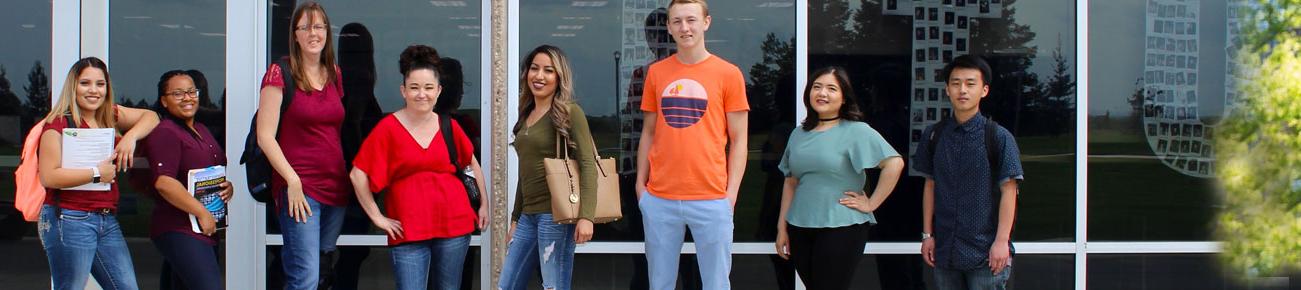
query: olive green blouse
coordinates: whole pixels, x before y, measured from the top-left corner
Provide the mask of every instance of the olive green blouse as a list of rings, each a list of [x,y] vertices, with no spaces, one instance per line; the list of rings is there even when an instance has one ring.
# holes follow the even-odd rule
[[[515,134],[515,139],[512,144],[519,158],[519,175],[512,221],[517,221],[522,214],[551,213],[550,191],[547,184],[543,159],[548,158],[560,158],[556,152],[557,132],[549,114],[530,126],[526,125]],[[579,160],[580,185],[580,204],[579,217],[589,219],[594,218],[597,194],[597,170],[594,142],[583,110],[576,104],[570,104],[569,108],[570,128],[570,137],[576,143],[576,147],[569,147],[569,158]],[[518,122],[527,122],[522,119]]]

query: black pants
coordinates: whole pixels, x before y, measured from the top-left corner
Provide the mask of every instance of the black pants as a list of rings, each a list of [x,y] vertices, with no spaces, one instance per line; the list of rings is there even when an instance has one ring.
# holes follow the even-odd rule
[[[853,276],[862,257],[870,225],[866,223],[834,228],[803,228],[788,224],[787,229],[789,240],[790,257],[796,270],[807,289],[813,290],[834,289],[838,290],[849,289]]]
[[[163,272],[160,276],[160,288],[165,289],[186,289],[191,290],[214,289],[222,289],[224,284],[222,272],[217,259],[216,247],[184,234],[168,232],[152,240],[154,244],[164,258]]]

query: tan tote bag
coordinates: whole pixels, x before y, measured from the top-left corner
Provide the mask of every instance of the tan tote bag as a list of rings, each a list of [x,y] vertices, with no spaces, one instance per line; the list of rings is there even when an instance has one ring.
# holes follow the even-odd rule
[[[544,158],[544,165],[547,183],[551,196],[551,205],[553,221],[559,224],[573,224],[578,222],[581,202],[580,197],[580,179],[579,160],[570,160],[568,146],[561,146],[568,143],[557,134],[557,155],[564,154],[555,158]],[[601,158],[593,144],[594,154],[597,160],[597,188],[595,216],[592,220],[593,223],[606,223],[616,221],[622,218],[618,175],[615,171],[616,163],[614,158]]]

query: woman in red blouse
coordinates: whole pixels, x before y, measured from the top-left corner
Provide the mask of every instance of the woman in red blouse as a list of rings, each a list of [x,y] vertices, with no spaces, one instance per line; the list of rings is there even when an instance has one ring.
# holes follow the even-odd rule
[[[432,112],[442,88],[438,76],[438,54],[433,48],[422,45],[414,45],[405,49],[400,58],[400,69],[404,77],[400,90],[406,103],[405,107],[382,119],[362,144],[350,175],[359,203],[376,226],[388,234],[398,289],[426,289],[427,285],[443,289],[459,289],[463,262],[469,246],[469,236],[473,230],[487,226],[486,207],[482,207],[477,213],[471,208],[463,183],[454,175],[456,168],[470,167],[469,172],[482,172],[473,154],[473,145],[457,122],[451,120],[452,128],[440,128],[439,118],[446,117]],[[444,138],[452,138],[458,158],[453,165]],[[384,192],[385,212],[381,213],[373,197],[374,192]],[[486,203],[486,195],[480,195],[481,202]],[[481,180],[477,185],[482,193],[483,185]]]
[[[120,196],[115,178],[117,172],[131,167],[137,141],[150,133],[160,123],[157,115],[147,110],[116,106],[110,78],[105,62],[95,57],[88,57],[75,62],[69,72],[57,102],[45,118],[38,154],[38,173],[41,183],[47,190],[46,198],[39,217],[38,232],[48,259],[53,289],[82,289],[92,273],[103,289],[138,289],[130,254],[116,218],[117,203]],[[90,168],[66,168],[62,166],[62,136],[65,128],[113,128],[115,135],[120,131],[112,155]],[[111,185],[107,191],[68,189],[90,183]]]
[[[272,193],[284,244],[281,253],[286,289],[305,290],[317,289],[322,265],[319,257],[334,252],[347,205],[351,199],[340,135],[345,115],[342,99],[343,93],[339,69],[335,64],[332,30],[324,8],[316,2],[306,1],[296,8],[292,16],[288,67],[271,64],[263,78],[255,128],[258,145],[264,151],[275,174],[272,180]],[[286,89],[281,70],[290,70],[295,86]],[[291,103],[282,115],[279,109],[286,93],[294,94]]]

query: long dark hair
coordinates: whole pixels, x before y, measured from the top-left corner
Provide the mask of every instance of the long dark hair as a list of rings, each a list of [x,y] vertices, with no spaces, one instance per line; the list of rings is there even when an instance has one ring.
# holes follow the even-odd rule
[[[551,119],[555,129],[561,137],[569,140],[567,146],[576,147],[576,143],[570,136],[571,124],[569,106],[575,102],[571,67],[566,55],[560,48],[550,45],[541,45],[530,52],[521,63],[521,67],[519,79],[520,83],[519,116],[528,116],[535,106],[535,97],[526,84],[528,83],[527,76],[529,68],[534,58],[539,55],[545,54],[551,58],[555,70],[557,87],[552,96],[552,105],[548,114]],[[526,122],[524,119],[520,119],[515,125],[512,131],[516,134],[524,128]]]
[[[811,91],[814,81],[819,77],[830,74],[834,76],[842,94],[842,104],[840,109],[839,116],[842,120],[864,122],[864,116],[858,106],[858,101],[847,73],[844,68],[836,66],[829,66],[818,70],[811,74],[807,82],[804,92],[803,101],[806,112],[806,117],[801,125],[801,129],[809,131],[815,128],[819,122],[819,118],[818,113],[811,107]]]

